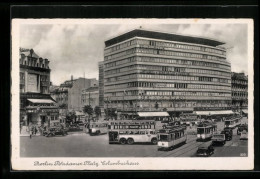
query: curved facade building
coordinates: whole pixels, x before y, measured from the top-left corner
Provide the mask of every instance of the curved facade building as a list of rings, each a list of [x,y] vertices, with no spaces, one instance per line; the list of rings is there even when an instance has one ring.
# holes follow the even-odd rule
[[[114,108],[125,113],[134,113],[138,111],[167,111],[177,115],[182,112],[203,111],[218,111],[231,109],[231,66],[226,57],[226,50],[221,45],[225,44],[219,41],[200,37],[195,37],[151,31],[140,29],[136,29],[105,41],[104,60],[104,108]]]

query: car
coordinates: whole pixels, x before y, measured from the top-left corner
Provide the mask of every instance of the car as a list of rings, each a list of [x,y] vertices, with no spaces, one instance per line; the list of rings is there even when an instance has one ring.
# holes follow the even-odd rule
[[[232,130],[225,130],[221,131],[222,132],[220,133],[225,135],[225,140],[228,141],[232,140],[233,132]]]
[[[237,135],[240,135],[243,130],[246,130],[248,133],[248,125],[246,124],[240,124],[242,125],[238,126],[237,133]]]
[[[230,127],[225,127],[223,131],[227,131],[231,133],[229,134],[233,134],[233,129]]]
[[[196,156],[201,157],[207,157],[211,156],[214,152],[214,147],[213,149],[212,143],[206,143],[202,144],[202,145],[198,147],[196,154]]]
[[[248,132],[245,130],[243,130],[240,135],[240,140],[248,140]]]
[[[63,136],[68,135],[67,131],[65,129],[61,128],[50,128],[48,129],[50,130],[46,131],[45,136],[50,137],[58,135],[62,135]]]
[[[84,129],[82,128],[77,124],[71,124],[70,126],[69,124],[68,131],[71,132],[77,131],[81,131]]]

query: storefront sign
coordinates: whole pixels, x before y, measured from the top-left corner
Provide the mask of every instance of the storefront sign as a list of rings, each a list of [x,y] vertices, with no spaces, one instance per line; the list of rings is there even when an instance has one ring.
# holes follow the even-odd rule
[[[60,114],[57,112],[53,113],[55,112],[50,112],[52,113],[47,113],[47,115],[54,116],[56,116]]]
[[[55,113],[59,113],[59,110],[57,109],[41,109],[41,112],[52,113],[52,112]]]

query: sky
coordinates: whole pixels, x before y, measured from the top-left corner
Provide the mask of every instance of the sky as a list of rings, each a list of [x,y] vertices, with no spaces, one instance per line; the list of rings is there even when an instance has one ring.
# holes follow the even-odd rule
[[[51,80],[54,85],[58,85],[71,78],[72,74],[74,79],[81,77],[92,78],[98,79],[98,62],[104,59],[103,53],[104,51],[104,41],[110,38],[131,30],[142,27],[144,29],[187,35],[202,36],[207,38],[211,38],[225,42],[227,49],[227,59],[231,64],[231,70],[235,72],[241,72],[248,73],[247,69],[248,62],[247,55],[247,24],[135,24],[127,24],[113,23],[113,21],[109,24],[20,24],[20,47],[25,48],[33,49],[40,57],[49,59],[51,72]]]

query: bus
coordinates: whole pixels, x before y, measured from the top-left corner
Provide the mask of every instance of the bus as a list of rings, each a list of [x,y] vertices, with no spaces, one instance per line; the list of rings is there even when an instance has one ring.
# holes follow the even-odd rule
[[[165,149],[171,149],[176,146],[180,144],[185,144],[187,139],[186,126],[168,126],[168,127],[164,129],[160,129],[158,133],[157,132],[158,144],[158,150]]]
[[[216,123],[214,123],[210,121],[204,121],[200,123],[199,123],[197,127],[197,141],[202,140],[204,140],[211,139],[211,138],[216,131],[217,131],[217,127]]]
[[[242,117],[240,116],[237,116],[229,118],[224,121],[224,126],[227,127],[234,129],[235,128],[240,125],[241,125],[241,121]]]
[[[189,126],[192,125],[198,124],[199,122],[197,114],[191,113],[182,113],[184,114],[180,114],[180,120],[181,124]]]
[[[104,134],[108,133],[108,122],[90,122],[88,129],[88,131],[91,136],[96,135]]]
[[[115,143],[124,144],[122,145],[127,144],[131,145],[138,142],[139,143],[151,143],[155,145],[157,144],[156,126],[156,122],[154,121],[133,121],[131,122],[111,122],[108,127],[109,131],[108,134],[109,140],[109,144]]]

